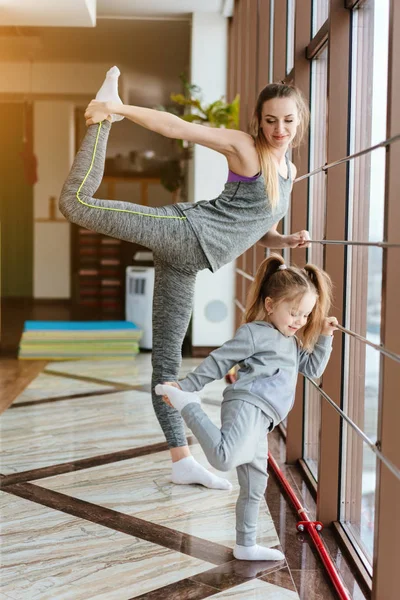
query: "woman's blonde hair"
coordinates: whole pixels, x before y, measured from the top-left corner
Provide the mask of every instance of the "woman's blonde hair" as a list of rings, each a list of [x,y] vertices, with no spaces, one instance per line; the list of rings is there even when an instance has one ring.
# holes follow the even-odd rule
[[[260,159],[260,163],[265,182],[266,192],[273,211],[276,207],[279,199],[279,183],[276,164],[271,153],[271,149],[267,141],[261,128],[262,114],[264,103],[269,100],[276,98],[290,98],[294,100],[297,106],[299,122],[295,136],[291,144],[292,147],[297,147],[301,142],[308,128],[309,120],[309,110],[306,102],[300,90],[294,86],[283,83],[270,83],[259,94],[250,126],[250,133],[254,139],[256,148]]]
[[[317,299],[314,307],[302,332],[303,348],[311,352],[321,332],[324,318],[328,316],[332,300],[332,281],[326,272],[314,265],[308,264],[302,269],[295,266],[289,266],[284,269],[279,269],[280,266],[285,264],[281,255],[273,254],[260,264],[249,292],[243,322],[247,323],[257,320],[269,320],[265,308],[265,299],[269,297],[276,304],[285,301],[294,302],[299,301],[304,294],[308,292],[314,293]]]

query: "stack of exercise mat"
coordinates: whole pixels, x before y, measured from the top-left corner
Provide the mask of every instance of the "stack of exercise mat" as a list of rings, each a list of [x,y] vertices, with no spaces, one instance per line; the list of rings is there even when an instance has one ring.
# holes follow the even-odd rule
[[[96,359],[110,359],[131,357],[139,352],[139,342],[142,336],[142,332],[134,323],[126,321],[90,321],[86,322],[58,321],[26,321],[19,348],[19,359],[61,360]]]

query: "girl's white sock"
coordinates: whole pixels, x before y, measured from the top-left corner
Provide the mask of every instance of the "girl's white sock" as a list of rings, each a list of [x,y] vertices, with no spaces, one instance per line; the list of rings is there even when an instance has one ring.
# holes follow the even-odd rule
[[[167,395],[172,405],[180,412],[188,404],[192,403],[196,403],[201,404],[201,398],[197,394],[190,392],[186,392],[176,388],[172,386],[159,384],[155,386],[155,393],[162,396]]]
[[[249,546],[243,546],[236,544],[233,553],[235,558],[239,560],[258,561],[278,561],[284,559],[284,554],[276,549],[272,549],[257,545]]]
[[[188,456],[172,464],[172,482],[176,484],[200,484],[208,488],[217,489],[223,489],[228,490],[232,489],[231,483],[225,479],[217,476],[207,470],[195,460],[193,456]]]
[[[95,99],[101,102],[112,102],[120,104],[123,104],[118,94],[118,80],[120,73],[119,69],[114,65],[107,73],[104,81],[102,85],[97,94]],[[113,122],[122,120],[124,116],[112,114],[111,117]]]

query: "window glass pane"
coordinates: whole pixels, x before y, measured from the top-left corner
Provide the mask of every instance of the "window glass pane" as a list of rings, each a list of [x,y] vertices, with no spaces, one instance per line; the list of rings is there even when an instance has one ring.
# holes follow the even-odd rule
[[[270,19],[269,26],[270,30],[269,35],[269,83],[274,81],[273,69],[274,51],[274,0],[270,0]]]
[[[311,111],[310,134],[310,172],[326,163],[327,117],[327,67],[328,51],[327,47],[312,61],[311,84]],[[321,396],[311,383],[305,382],[305,412],[304,435],[304,459],[316,479],[318,470],[320,411]],[[323,239],[325,230],[326,196],[325,172],[321,172],[309,178],[309,194],[308,227],[311,239],[316,240]],[[323,246],[315,244],[308,251],[306,260],[323,268]]]
[[[286,64],[286,74],[290,73],[294,66],[294,45],[295,23],[295,0],[287,0],[287,41]]]
[[[329,0],[314,0],[312,8],[312,36],[314,36],[325,22],[329,15]]]
[[[385,139],[386,129],[388,54],[389,0],[368,0],[352,12],[352,36],[350,152],[361,150]],[[368,561],[372,564],[373,546],[376,466],[375,456],[348,425],[344,425],[342,460],[344,472],[342,490],[341,519]],[[378,248],[358,247],[348,247],[347,271],[346,326],[375,343],[380,344],[381,327],[382,250]],[[385,149],[380,149],[349,162],[349,210],[348,239],[363,241],[383,241],[385,169]],[[377,428],[380,358],[379,352],[352,338],[346,338],[346,345],[344,409],[374,443],[377,438]]]

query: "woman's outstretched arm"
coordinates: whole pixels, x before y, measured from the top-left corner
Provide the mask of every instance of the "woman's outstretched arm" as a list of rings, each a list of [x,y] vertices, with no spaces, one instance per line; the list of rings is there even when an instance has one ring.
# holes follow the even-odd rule
[[[300,231],[296,233],[287,235],[280,234],[277,230],[278,222],[271,227],[271,228],[258,242],[263,246],[274,249],[291,248],[307,248],[311,245],[306,241],[310,239],[309,232],[305,230]]]
[[[86,122],[87,126],[105,120],[110,114],[116,114],[127,118],[137,124],[169,138],[180,139],[206,146],[227,156],[236,155],[246,152],[252,151],[258,168],[258,160],[254,145],[253,137],[241,131],[229,129],[208,127],[188,122],[175,115],[164,111],[110,102],[100,102],[93,100],[89,105],[85,113]]]

